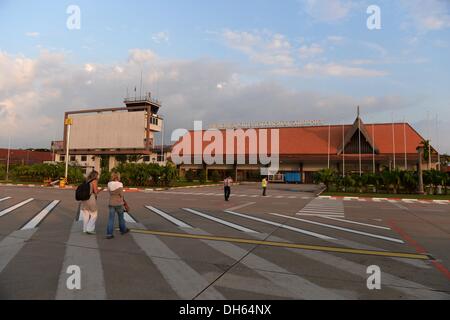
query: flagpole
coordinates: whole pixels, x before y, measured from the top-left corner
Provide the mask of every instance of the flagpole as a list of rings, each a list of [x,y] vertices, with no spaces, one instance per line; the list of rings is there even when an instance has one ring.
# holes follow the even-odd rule
[[[8,145],[7,160],[6,177],[6,181],[9,181],[9,174],[10,158],[11,141],[11,135],[9,135],[8,141]]]
[[[343,122],[342,127],[342,146],[343,162],[343,177],[345,177],[345,125]]]
[[[361,131],[360,122],[361,124],[360,117],[360,110],[358,105],[358,130],[359,134],[358,138],[359,148],[359,175],[362,176],[362,167],[361,150]]]
[[[328,130],[328,159],[327,157],[328,161],[328,169],[330,169],[330,147],[331,131],[331,126],[329,123]]]
[[[373,145],[372,147],[373,153],[372,151],[373,155],[373,171],[374,175],[376,173],[375,162],[375,137],[374,122],[372,125],[372,141]]]
[[[439,172],[441,170],[440,153],[439,151],[440,147],[439,130],[439,123],[437,113],[436,115],[436,144],[438,160],[438,168]]]
[[[392,134],[393,152],[393,168],[395,171],[396,167],[396,158],[395,141],[395,133],[394,120],[394,116],[392,112]]]
[[[405,165],[405,170],[408,170],[407,161],[407,147],[406,138],[407,140],[406,133],[406,119],[404,118],[403,130],[404,132],[404,149]]]

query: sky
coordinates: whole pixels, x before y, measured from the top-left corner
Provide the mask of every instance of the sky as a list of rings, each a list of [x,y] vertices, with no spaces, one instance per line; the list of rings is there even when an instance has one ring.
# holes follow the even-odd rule
[[[6,147],[10,138],[12,147],[19,148],[35,147],[49,148],[51,140],[62,140],[64,111],[123,106],[123,98],[137,86],[139,92],[141,72],[143,76],[142,91],[149,91],[163,103],[160,113],[166,119],[165,142],[169,140],[171,131],[177,128],[191,129],[195,120],[202,120],[206,128],[209,124],[249,121],[286,120],[319,120],[326,124],[352,123],[355,118],[357,106],[361,106],[361,117],[367,123],[408,121],[441,152],[450,153],[450,47],[450,0],[285,0],[281,1],[251,0],[142,1],[136,0],[118,1],[50,1],[0,0],[0,147]],[[371,4],[380,8],[380,29],[368,29],[367,21],[371,14],[366,11]],[[73,6],[79,9],[79,16],[73,10]]]

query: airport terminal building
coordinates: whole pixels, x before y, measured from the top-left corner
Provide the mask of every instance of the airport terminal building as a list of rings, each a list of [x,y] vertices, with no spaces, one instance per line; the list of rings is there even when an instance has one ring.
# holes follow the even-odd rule
[[[419,156],[417,149],[425,139],[408,123],[388,123],[366,124],[358,115],[353,124],[341,125],[323,125],[289,126],[289,122],[282,127],[264,127],[269,130],[277,129],[279,133],[279,175],[297,176],[301,183],[312,183],[314,173],[325,168],[331,168],[343,174],[366,172],[378,172],[384,169],[399,169],[418,170]],[[230,174],[239,181],[259,179],[261,164],[252,165],[232,164],[196,164],[192,162],[180,164],[180,174],[184,175],[187,170],[217,170],[222,176]],[[438,160],[437,151],[431,147],[431,161],[423,162],[423,168],[436,168]],[[180,139],[179,144],[184,139],[194,140],[194,131],[190,131],[187,135]],[[188,151],[194,159],[197,155],[192,143],[192,149]],[[246,158],[250,156],[248,144],[245,148]],[[258,131],[264,129],[251,126],[247,127]],[[203,151],[207,149],[207,144],[203,143]],[[177,148],[175,144],[172,156]],[[225,128],[217,129],[225,132]],[[245,133],[246,128],[241,128]],[[234,157],[238,156],[235,151]]]

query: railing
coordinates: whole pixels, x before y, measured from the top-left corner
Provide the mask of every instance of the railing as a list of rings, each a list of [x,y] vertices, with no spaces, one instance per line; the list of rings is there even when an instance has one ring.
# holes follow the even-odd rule
[[[129,97],[125,98],[124,101],[126,103],[135,102],[139,102],[144,101],[153,103],[159,105],[161,105],[161,101],[157,99],[152,98],[151,96],[147,95],[148,96],[143,96]]]

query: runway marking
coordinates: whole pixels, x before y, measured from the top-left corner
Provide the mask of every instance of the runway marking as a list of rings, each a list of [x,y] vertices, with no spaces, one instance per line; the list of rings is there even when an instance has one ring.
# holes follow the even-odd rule
[[[338,221],[353,224],[360,225],[370,227],[387,230],[391,230],[391,228],[387,227],[380,226],[376,225],[368,224],[354,221],[345,219],[340,219],[335,217],[323,215],[319,217],[323,218]]]
[[[128,212],[124,212],[124,220],[129,223],[137,223],[137,222]]]
[[[152,262],[165,280],[178,296],[182,299],[192,299],[200,292],[209,285],[209,281],[205,277],[184,261],[161,240],[157,236],[153,235],[149,236],[149,233],[141,233],[133,232],[132,236],[137,245],[144,251],[146,255]],[[205,293],[204,298],[210,300],[223,300],[226,298],[212,286],[208,290],[207,294]],[[147,230],[143,225],[141,231]],[[185,229],[186,231],[195,229]]]
[[[145,230],[132,229],[131,233],[145,234],[168,237],[190,239],[206,240],[224,242],[259,245],[295,249],[300,249],[314,251],[328,252],[343,253],[375,256],[400,258],[422,260],[433,260],[430,256],[423,254],[400,252],[379,251],[373,250],[356,249],[339,247],[310,245],[294,243],[269,241],[250,239],[246,239],[227,237],[192,234],[176,233]]]
[[[30,198],[9,208],[5,209],[4,210],[0,212],[0,217],[1,217],[23,206],[34,200],[34,198]]]
[[[245,218],[268,224],[293,231],[322,239],[329,240],[335,240],[334,238],[324,235],[309,231],[289,226],[278,223],[271,221],[255,217],[239,213],[234,212],[229,210],[227,210],[224,212],[231,214]]]
[[[258,233],[258,232],[253,230],[236,224],[217,218],[189,208],[183,208],[183,210],[184,210],[191,213],[205,218],[216,222],[227,226],[243,232],[250,233]]]
[[[103,267],[97,237],[86,236],[82,232],[82,222],[74,222],[71,229],[70,236],[66,244],[65,256],[59,276],[55,300],[104,300],[107,298],[104,278]],[[67,280],[70,275],[67,272],[68,267],[74,265],[78,266],[82,269],[81,284],[81,290],[70,290],[67,286]]]
[[[7,197],[0,199],[0,203],[1,202],[11,199],[11,197]]]
[[[60,202],[60,200],[54,200],[54,201],[49,204],[49,205],[36,215],[27,223],[19,230],[27,230],[37,228],[39,225],[46,217]]]
[[[407,233],[401,228],[396,224],[394,220],[390,220],[389,222],[391,225],[394,231],[395,231],[406,240],[408,244],[414,247],[416,251],[420,254],[425,254],[426,250]],[[450,280],[450,272],[444,265],[439,262],[433,259],[432,263],[435,268],[440,272],[449,280]]]
[[[357,234],[389,241],[403,244],[404,242],[402,240],[384,236],[369,233],[351,229],[346,228],[333,225],[326,224],[308,220],[293,217],[279,214],[275,213],[268,213],[271,215],[277,216],[307,223],[321,226],[338,230]]]
[[[240,205],[230,208],[226,209],[232,211],[234,210],[237,210],[254,204],[257,202],[250,202]]]
[[[9,235],[0,241],[0,274],[20,251],[29,239],[33,236],[37,229],[32,230],[25,230],[27,231],[19,230],[14,232]]]
[[[146,208],[152,211],[160,216],[165,219],[171,222],[179,227],[183,228],[187,228],[191,229],[193,227],[180,220],[175,218],[164,212],[158,209],[151,206],[146,206]]]

